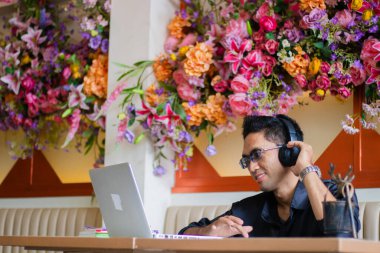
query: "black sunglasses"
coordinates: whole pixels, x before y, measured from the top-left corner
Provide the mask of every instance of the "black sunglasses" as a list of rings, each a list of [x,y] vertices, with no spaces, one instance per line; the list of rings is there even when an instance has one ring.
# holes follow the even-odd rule
[[[264,152],[267,151],[281,148],[284,145],[277,145],[276,147],[264,149],[262,148],[256,148],[251,151],[249,156],[247,156],[243,155],[239,162],[240,165],[242,169],[245,169],[249,167],[251,161],[254,162],[260,160]]]

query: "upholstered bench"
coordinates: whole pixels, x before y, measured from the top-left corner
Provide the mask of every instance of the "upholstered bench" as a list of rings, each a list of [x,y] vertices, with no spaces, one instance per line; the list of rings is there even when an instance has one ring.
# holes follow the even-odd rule
[[[102,225],[102,218],[99,208],[94,208],[90,207],[88,208],[6,208],[0,209],[0,235],[27,236],[78,236],[80,231],[86,226],[99,227]],[[20,247],[0,246],[0,253],[5,252],[10,253],[27,252]]]
[[[230,208],[230,205],[215,205],[213,206],[172,206],[168,208],[166,214],[164,232],[167,233],[176,233],[182,228],[194,221],[198,221],[200,219],[204,217],[211,219],[221,214],[222,214]],[[359,232],[359,238],[370,240],[380,240],[380,202],[360,202],[360,217],[362,228]]]

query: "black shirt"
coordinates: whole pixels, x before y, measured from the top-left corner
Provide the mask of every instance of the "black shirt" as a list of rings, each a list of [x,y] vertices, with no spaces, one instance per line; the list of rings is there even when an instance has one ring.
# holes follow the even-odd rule
[[[232,215],[240,218],[244,221],[243,225],[253,227],[253,229],[249,234],[250,237],[320,237],[324,236],[323,229],[323,220],[317,221],[312,210],[304,184],[302,182],[298,182],[293,198],[291,202],[290,215],[287,221],[280,220],[277,210],[277,203],[273,192],[264,192],[237,202],[233,203],[231,209],[222,215],[212,220],[204,218],[197,222],[194,222],[180,231],[179,234],[183,234],[186,229],[193,227],[207,226],[220,217],[227,215]],[[355,193],[353,198],[354,210],[354,216],[357,232],[360,228],[359,209],[356,195]],[[323,182],[335,197],[337,190],[336,184],[329,180],[324,180]]]

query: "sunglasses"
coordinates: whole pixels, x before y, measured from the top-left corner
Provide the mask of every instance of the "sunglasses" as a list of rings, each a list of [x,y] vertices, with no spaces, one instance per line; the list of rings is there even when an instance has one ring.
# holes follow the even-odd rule
[[[248,156],[243,155],[239,162],[240,165],[242,169],[245,169],[249,167],[251,161],[253,162],[257,161],[261,159],[264,152],[267,151],[281,148],[284,145],[277,145],[276,147],[264,149],[262,148],[257,148],[252,150]]]

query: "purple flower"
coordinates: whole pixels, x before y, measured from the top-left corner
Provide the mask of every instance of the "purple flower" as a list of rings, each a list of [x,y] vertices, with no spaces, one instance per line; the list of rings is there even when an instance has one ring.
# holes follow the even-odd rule
[[[208,156],[212,156],[216,155],[217,151],[215,146],[213,145],[208,145],[208,147],[206,149],[206,153]]]
[[[133,143],[135,138],[135,136],[133,132],[127,129],[124,134],[124,138],[130,143]]]
[[[107,39],[103,39],[102,43],[101,44],[101,50],[103,53],[107,53],[108,52],[109,44],[109,40]]]
[[[101,43],[101,36],[99,35],[95,36],[97,37],[92,37],[89,42],[89,47],[95,50],[98,49]]]
[[[378,27],[379,26],[375,25],[371,27],[370,26],[369,32],[372,33],[376,33],[378,31]]]
[[[186,131],[181,131],[179,134],[178,142],[179,141],[181,141],[189,143],[192,142],[193,139],[192,138],[191,134]]]
[[[82,38],[86,40],[90,39],[91,35],[90,34],[86,32],[82,32],[81,34]]]
[[[154,175],[159,177],[164,175],[166,174],[166,170],[163,166],[159,165],[157,166],[153,169],[153,173]]]

